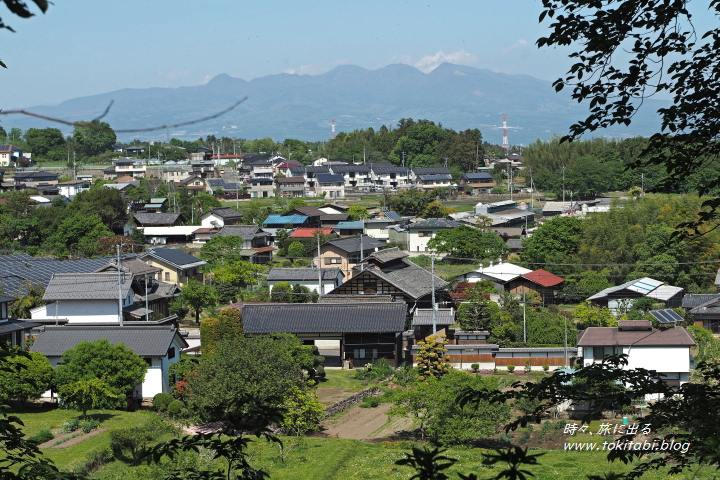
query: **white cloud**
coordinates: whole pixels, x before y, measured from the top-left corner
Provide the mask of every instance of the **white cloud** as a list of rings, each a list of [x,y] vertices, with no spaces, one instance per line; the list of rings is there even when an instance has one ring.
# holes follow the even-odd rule
[[[307,75],[316,75],[324,73],[340,65],[348,64],[348,59],[340,59],[331,62],[301,65],[283,70],[283,73]]]
[[[508,47],[503,50],[503,54],[506,54],[514,50],[522,49],[526,47],[531,45],[530,42],[524,39],[519,39],[516,41]]]
[[[463,50],[458,51],[446,54],[441,51],[439,51],[433,55],[427,55],[414,62],[410,63],[412,65],[425,73],[429,73],[441,64],[446,62],[454,64],[474,66],[477,62],[477,56]]]

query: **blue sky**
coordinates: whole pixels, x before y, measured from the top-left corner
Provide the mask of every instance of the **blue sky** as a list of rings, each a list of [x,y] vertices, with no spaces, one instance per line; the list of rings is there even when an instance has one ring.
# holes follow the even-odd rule
[[[540,0],[451,0],[429,2],[384,0],[303,2],[284,0],[243,1],[235,0],[207,0],[203,2],[183,0],[56,0],[47,13],[27,20],[12,16],[2,7],[1,18],[17,32],[0,31],[0,58],[9,68],[0,72],[0,109],[59,103],[67,99],[129,88],[169,87],[201,85],[222,72],[245,80],[278,73],[321,74],[343,63],[374,69],[393,63],[407,63],[427,72],[444,61],[506,73],[526,74],[547,80],[557,79],[569,66],[566,49],[538,49],[534,42],[548,33],[547,23],[539,24]]]
[[[0,72],[0,105],[3,109],[58,103],[67,99],[129,88],[196,86],[223,72],[246,80],[276,73],[321,74],[341,64],[357,65],[371,70],[393,63],[407,63],[427,72],[444,61],[507,73],[522,73],[553,81],[569,63],[559,50],[539,49],[533,43],[547,30],[537,22],[541,3],[533,0],[413,2],[368,0],[352,2],[316,0],[311,2],[276,0],[253,1],[223,0],[193,1],[179,0],[57,0],[46,13],[24,21],[2,10],[2,19],[17,32],[0,31],[0,58],[9,68]]]

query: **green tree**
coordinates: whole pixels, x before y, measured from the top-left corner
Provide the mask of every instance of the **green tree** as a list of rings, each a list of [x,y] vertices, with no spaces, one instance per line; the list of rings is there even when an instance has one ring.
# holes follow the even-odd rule
[[[400,214],[404,216],[413,216],[417,217],[422,215],[426,206],[434,200],[434,196],[432,192],[422,192],[415,189],[410,189],[408,190],[401,190],[395,195],[391,195],[388,199],[388,205]]]
[[[444,206],[440,201],[433,201],[426,205],[422,213],[423,218],[446,218],[457,210]]]
[[[579,250],[582,230],[581,220],[576,217],[562,217],[558,216],[546,222],[529,237],[522,242],[524,247],[520,253],[520,257],[523,262],[530,265],[532,269],[542,268],[542,264],[555,262],[560,263],[566,263],[568,258]]]
[[[502,239],[494,233],[487,232],[468,226],[462,225],[449,229],[440,230],[433,238],[428,241],[428,248],[441,252],[447,253],[452,257],[476,259],[493,261],[502,258],[507,254],[508,250]]]
[[[100,238],[109,238],[113,236],[112,233],[102,221],[98,215],[88,215],[80,213],[76,213],[62,221],[55,232],[47,241],[55,248],[55,250],[62,253],[67,252],[78,253],[86,257],[96,256],[100,250],[100,245],[97,243]]]
[[[88,123],[76,125],[73,131],[72,136],[73,143],[80,152],[88,156],[96,156],[109,150],[112,150],[113,145],[117,142],[115,133],[108,123],[94,120]]]
[[[111,230],[124,226],[128,219],[127,206],[126,201],[118,190],[105,188],[96,183],[89,190],[81,192],[75,196],[70,206],[73,210],[86,215],[98,215],[106,226]]]
[[[112,391],[105,381],[98,378],[91,378],[86,380],[81,380],[61,386],[59,390],[59,396],[66,404],[71,405],[81,411],[84,419],[87,419],[87,411],[92,408],[99,408],[108,404],[112,404],[114,399],[116,400],[125,397]]]
[[[357,205],[353,205],[348,209],[348,213],[353,221],[358,221],[358,220],[370,218],[369,212],[365,207]]]
[[[287,256],[293,258],[301,258],[306,256],[306,252],[305,247],[302,242],[296,241],[291,242],[287,248]]]
[[[290,297],[292,293],[292,287],[289,282],[279,282],[272,286],[271,295],[271,302],[289,303],[291,302]]]
[[[41,158],[47,155],[49,151],[63,147],[65,143],[65,139],[62,132],[56,128],[47,128],[43,129],[31,128],[26,131],[24,137],[29,151],[33,154],[33,158],[39,157]]]
[[[488,330],[492,329],[493,321],[499,317],[499,306],[495,303],[486,298],[481,294],[470,295],[467,300],[462,302],[458,308],[457,313],[457,321],[462,329],[471,331]]]
[[[290,199],[288,206],[291,210],[292,209],[309,205],[308,204],[304,199],[297,197],[293,197],[295,198]]]
[[[316,392],[307,388],[302,389],[293,385],[290,395],[286,399],[281,406],[286,412],[280,425],[288,434],[295,436],[299,436],[319,430],[319,423],[322,419],[325,413],[325,408],[318,399]]]
[[[29,281],[24,281],[22,287],[25,293],[9,306],[9,315],[11,318],[22,319],[26,319],[31,318],[31,310],[39,306],[45,305],[46,303],[43,299],[45,290],[41,284],[35,284]]]
[[[606,307],[602,307],[594,305],[587,301],[585,301],[578,305],[573,312],[573,316],[577,319],[579,328],[584,329],[590,327],[613,327],[617,326],[617,320],[610,310]]]
[[[203,285],[196,280],[192,279],[182,289],[178,299],[181,304],[190,308],[194,311],[195,315],[196,324],[200,324],[200,315],[204,310],[217,304],[218,296],[216,288],[211,285]]]
[[[214,351],[210,355],[202,356],[196,373],[188,376],[188,385],[185,397],[187,404],[204,420],[216,420],[233,417],[241,414],[254,405],[279,406],[287,399],[292,397],[293,388],[305,388],[307,384],[301,363],[297,359],[295,353],[300,343],[294,336],[254,336],[252,337],[235,337],[221,340]],[[245,399],[242,404],[238,404],[237,399]]]
[[[5,402],[11,399],[20,400],[23,404],[27,398],[39,398],[42,393],[50,389],[54,378],[54,370],[48,359],[41,353],[35,352],[19,355],[16,350],[16,355],[4,358],[5,363],[9,368],[0,371],[0,401]]]
[[[123,344],[111,344],[106,340],[97,340],[92,342],[82,341],[73,348],[66,350],[62,356],[62,363],[57,367],[55,377],[58,388],[74,383],[94,379],[102,379],[113,394],[120,395],[115,399],[110,397],[99,406],[106,407],[123,407],[126,393],[133,391],[135,385],[143,382],[147,368],[146,362]]]

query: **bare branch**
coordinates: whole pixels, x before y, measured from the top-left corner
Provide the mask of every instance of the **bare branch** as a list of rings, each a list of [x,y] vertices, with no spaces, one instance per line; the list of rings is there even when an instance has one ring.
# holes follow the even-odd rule
[[[246,96],[229,107],[215,114],[190,121],[153,127],[137,129],[126,129],[114,130],[115,133],[134,133],[154,131],[190,125],[199,123],[217,118],[231,111],[246,101],[248,97]],[[0,115],[16,114],[20,114],[34,117],[53,122],[75,127],[87,127],[99,129],[104,128],[90,122],[72,122],[22,110],[12,110],[4,111],[0,110]],[[112,100],[103,113],[92,121],[98,120],[107,115],[114,102]]]

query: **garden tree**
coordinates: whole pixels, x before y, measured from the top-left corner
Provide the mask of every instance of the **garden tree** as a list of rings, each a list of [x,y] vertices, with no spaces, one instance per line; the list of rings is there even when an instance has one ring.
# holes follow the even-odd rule
[[[0,460],[0,478],[8,480],[71,480],[85,478],[83,475],[60,472],[50,459],[44,458],[36,442],[28,439],[22,429],[23,423],[16,415],[9,415],[10,408],[3,400],[0,404],[0,450],[3,454]],[[8,344],[0,344],[0,374],[16,372],[19,364],[15,362],[9,362],[8,359],[20,355],[29,358],[29,353],[12,349]]]
[[[280,151],[280,146],[276,143],[270,138],[265,138],[261,139],[252,140],[247,148],[247,152],[263,155],[272,155],[276,152]]]
[[[29,398],[39,398],[43,392],[49,390],[52,385],[54,377],[54,369],[47,358],[39,352],[32,352],[20,355],[17,348],[11,351],[15,354],[4,358],[8,369],[0,369],[0,402],[5,402],[12,399],[24,403]]]
[[[113,392],[105,381],[99,378],[92,378],[85,380],[81,380],[60,386],[59,392],[59,396],[65,404],[73,406],[82,412],[83,419],[87,419],[87,411],[92,408],[100,408],[112,403],[113,399],[125,398],[123,395]]]
[[[583,330],[589,327],[617,327],[617,319],[607,307],[602,307],[594,305],[588,301],[584,301],[577,306],[573,312],[573,316],[577,320],[579,329]]]
[[[22,319],[26,319],[31,318],[31,310],[35,308],[47,304],[43,299],[45,290],[42,284],[37,284],[30,282],[32,281],[25,280],[20,288],[24,294],[21,296],[14,302],[9,305],[8,313],[11,318]]]
[[[110,397],[97,406],[105,408],[115,408],[124,406],[126,393],[132,391],[135,385],[143,382],[147,368],[147,363],[139,356],[122,344],[111,344],[105,339],[90,342],[82,341],[73,348],[66,350],[62,356],[62,363],[56,368],[55,381],[59,389],[66,385],[82,381],[94,379],[102,379],[113,394],[120,395],[116,398]]]
[[[236,308],[225,308],[219,312],[216,318],[210,317],[203,319],[200,324],[200,330],[201,342],[203,353],[209,353],[217,348],[218,343],[225,339],[239,337],[243,336],[243,326],[241,312]]]
[[[283,256],[287,256],[287,240],[289,237],[289,233],[287,229],[281,228],[276,231],[275,239],[276,245],[280,246],[276,255]]]
[[[495,391],[498,387],[498,380],[468,374],[464,372],[454,371],[440,378],[430,378],[417,382],[405,391],[397,391],[391,415],[413,416],[420,426],[421,436],[428,439],[437,445],[470,445],[478,438],[494,434],[497,428],[506,420],[510,418],[510,404],[479,402],[471,406],[461,406],[455,401],[458,395],[468,389],[475,391]]]
[[[467,299],[461,303],[457,310],[457,320],[462,330],[478,331],[481,330],[491,330],[493,321],[498,319],[500,310],[498,305],[481,294],[473,293]]]
[[[422,381],[428,378],[435,377],[440,378],[452,369],[449,358],[446,354],[448,350],[445,347],[446,343],[446,339],[444,335],[430,335],[425,340],[421,340],[417,342],[419,349],[417,356],[418,381]]]
[[[580,244],[582,229],[582,220],[576,217],[565,217],[557,216],[546,222],[535,231],[533,235],[523,240],[523,248],[520,252],[521,261],[532,269],[543,268],[542,265],[550,263],[567,263],[568,258],[578,252]]]
[[[578,330],[573,322],[557,312],[547,308],[543,308],[537,309],[531,308],[526,310],[527,338],[527,344],[531,346],[564,346],[565,336],[567,332],[567,345],[570,346],[576,345]]]
[[[303,199],[299,197],[295,197],[289,200],[288,207],[291,209],[297,208],[299,207],[308,206],[307,202]]]
[[[440,126],[434,124],[434,122],[426,120],[419,120],[417,124],[408,127],[397,140],[393,149],[389,156],[391,161],[396,165],[400,165],[405,158],[405,165],[416,167],[424,167],[431,166],[442,160],[440,148],[442,143],[447,135],[447,131]]]
[[[395,211],[404,216],[421,216],[426,206],[434,200],[434,196],[432,192],[422,192],[417,189],[409,189],[407,190],[399,190],[397,194],[389,196],[388,201],[388,205]]]
[[[369,218],[370,216],[366,207],[361,206],[357,205],[353,205],[348,209],[348,213],[353,221],[356,221]]]
[[[292,292],[292,287],[289,282],[279,282],[272,286],[271,297],[271,302],[290,303],[290,296]]]
[[[56,128],[46,128],[44,129],[30,128],[25,133],[24,137],[29,151],[33,154],[33,158],[39,157],[40,158],[45,157],[49,151],[57,149],[62,149],[65,143],[65,140],[62,132]]]
[[[290,302],[295,303],[317,303],[319,296],[318,292],[315,290],[311,291],[309,287],[297,284],[292,286],[292,292],[289,296]]]
[[[98,255],[115,255],[117,252],[117,246],[121,247],[121,252],[125,254],[141,252],[144,248],[142,244],[139,247],[135,242],[133,238],[121,235],[116,235],[113,237],[103,237],[97,240],[99,248]]]
[[[78,254],[87,257],[91,257],[97,255],[100,251],[101,247],[98,242],[102,237],[112,238],[112,233],[97,214],[89,215],[81,213],[77,213],[64,219],[52,236],[48,238],[48,243],[53,246],[56,252],[63,254],[69,252],[73,254]]]
[[[645,98],[658,94],[670,95],[673,100],[670,106],[658,109],[662,129],[652,136],[641,160],[635,165],[664,165],[669,176],[652,189],[659,192],[680,184],[713,161],[720,148],[717,141],[720,130],[720,117],[712,105],[719,85],[716,74],[720,61],[715,54],[720,44],[720,28],[711,23],[706,31],[696,31],[688,3],[696,6],[697,2],[639,3],[627,0],[608,3],[591,3],[569,0],[544,0],[541,20],[550,19],[550,34],[537,42],[540,47],[569,46],[575,50],[570,55],[575,61],[567,73],[553,83],[557,91],[570,87],[573,98],[580,102],[587,101],[589,115],[570,127],[568,138],[573,139],[585,133],[616,124],[629,125]],[[694,232],[697,225],[714,219],[714,211],[720,204],[720,199],[708,199],[705,203],[709,210],[682,226]],[[718,187],[720,177],[713,175],[696,188],[699,194],[704,195]],[[720,5],[714,1],[708,4],[709,11],[717,13]]]
[[[453,167],[457,167],[463,172],[469,172],[474,171],[476,167],[480,165],[484,153],[482,145],[482,133],[477,129],[468,129],[460,132],[449,130],[440,148],[442,157],[448,159],[448,166]]]
[[[212,285],[203,285],[195,279],[191,279],[182,289],[178,299],[180,304],[188,307],[194,311],[195,315],[196,324],[200,324],[200,315],[202,311],[217,304],[218,296],[216,288]]]
[[[300,344],[296,337],[285,336],[274,336],[233,337],[221,340],[210,354],[202,356],[197,371],[186,378],[188,383],[185,395],[186,404],[203,420],[217,420],[239,416],[254,405],[279,406],[292,395],[293,387],[306,388],[307,382],[302,366],[295,356],[295,351]],[[246,404],[238,404],[235,399],[253,399]]]
[[[697,363],[704,362],[716,364],[720,363],[720,341],[712,333],[712,332],[698,325],[693,325],[687,326],[687,330],[691,335],[697,346],[697,353],[694,357],[694,361]],[[698,381],[696,372],[692,372],[692,377],[693,381]]]
[[[77,124],[73,130],[72,137],[73,143],[79,152],[89,156],[96,156],[109,150],[112,150],[113,145],[117,142],[115,133],[108,123],[97,120],[93,120],[87,124]]]
[[[293,386],[290,393],[281,406],[286,412],[280,425],[287,434],[295,436],[301,436],[319,430],[319,423],[322,419],[325,413],[325,407],[320,402],[315,391],[308,388],[301,388]]]
[[[612,287],[614,285],[608,281],[607,277],[608,271],[594,272],[596,271],[587,270],[566,279],[562,294],[566,303],[573,303],[580,302],[606,288]]]
[[[192,202],[193,206],[197,209],[197,215],[195,215],[195,220],[199,225],[199,216],[208,211],[213,208],[217,208],[222,207],[221,203],[218,199],[213,196],[206,193],[200,193],[193,197]]]
[[[422,213],[422,218],[445,218],[451,214],[456,212],[456,210],[448,207],[443,206],[441,202],[435,200],[426,205]]]
[[[186,382],[187,376],[198,369],[199,360],[197,356],[193,355],[182,354],[179,360],[171,364],[168,368],[169,384],[173,386],[173,394],[178,398],[182,399]],[[184,382],[181,385],[180,382]]]
[[[89,190],[81,192],[75,197],[70,205],[71,208],[81,213],[88,215],[97,215],[101,218],[103,223],[111,230],[125,225],[128,219],[126,200],[122,196],[121,192],[115,189],[104,188],[96,182]]]
[[[503,258],[507,254],[508,249],[500,236],[490,232],[485,232],[479,229],[468,226],[462,225],[454,228],[440,230],[433,238],[428,241],[428,248],[441,252],[448,253],[451,257],[494,261]]]
[[[305,247],[302,242],[294,241],[288,245],[287,250],[287,256],[293,258],[300,258],[306,256],[306,252]]]

